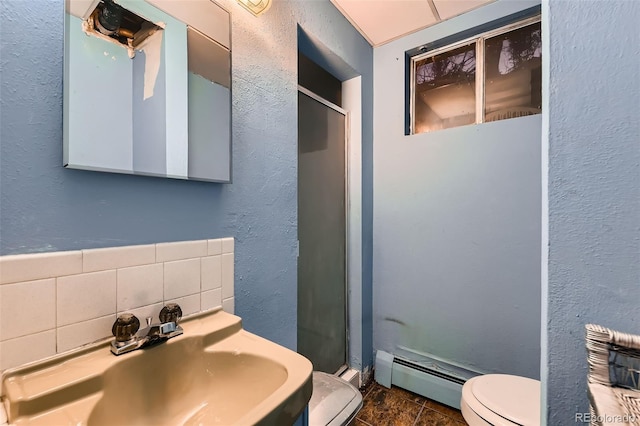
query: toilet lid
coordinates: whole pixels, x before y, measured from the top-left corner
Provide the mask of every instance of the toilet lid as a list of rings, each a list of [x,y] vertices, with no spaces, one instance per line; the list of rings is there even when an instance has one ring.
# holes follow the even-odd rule
[[[362,396],[358,389],[357,389],[348,382],[338,377],[322,372],[313,371],[313,393],[309,405],[309,426],[341,426],[347,424],[355,415],[362,405]]]
[[[540,381],[516,376],[496,374],[490,374],[477,377],[471,389],[475,399],[488,409],[512,422],[522,425],[540,425]]]

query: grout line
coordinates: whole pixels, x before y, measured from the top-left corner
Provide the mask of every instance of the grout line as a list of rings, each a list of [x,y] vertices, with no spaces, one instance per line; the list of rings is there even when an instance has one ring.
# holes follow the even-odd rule
[[[400,389],[406,392],[408,392],[425,400],[421,402],[418,402],[408,396],[404,394],[398,395],[401,399],[414,403],[422,407],[426,406],[427,398],[415,393],[399,387],[395,386],[395,388]],[[390,390],[394,389],[394,385],[393,384],[391,389],[390,387]]]
[[[202,273],[203,257],[198,257],[198,261],[199,267],[198,265],[199,281],[199,292],[200,298],[199,296],[198,312],[202,312],[203,310],[202,300],[203,286],[203,278]],[[205,243],[207,246],[207,254],[208,252],[208,241],[207,243],[205,239]]]
[[[165,278],[165,270],[166,266],[164,262],[161,262],[162,268],[162,299],[161,303],[164,305],[166,302],[165,291],[166,287]]]
[[[372,393],[374,389],[381,389],[385,391],[391,390],[385,387],[374,381],[372,381],[369,391],[367,394],[367,396],[369,396],[371,392]]]
[[[12,342],[16,340],[25,338],[40,334],[43,334],[52,331],[56,332],[57,328],[53,327],[36,332],[22,335],[14,337],[8,339],[0,340],[0,343]]]
[[[369,423],[356,416],[356,419],[362,423],[363,423],[368,426],[374,426]]]
[[[417,415],[415,419],[414,418],[413,426],[415,426],[417,424],[418,420],[420,417],[425,408],[424,405],[423,405]]]
[[[454,422],[458,423],[461,421],[460,420],[448,414],[438,410],[434,408],[426,407],[425,408],[426,410],[434,412]]]
[[[204,291],[203,288],[203,270],[202,272],[203,266],[203,261],[204,257],[200,257],[200,281],[199,279],[200,285],[200,291],[201,293]]]
[[[118,312],[118,274],[119,276],[118,272],[119,270],[120,269],[116,268],[114,269],[116,278],[115,281],[115,314],[117,320]]]
[[[454,420],[455,421],[459,421],[458,419],[453,416],[448,412],[446,412],[442,411],[435,407],[426,407],[426,404],[425,406],[426,408],[432,411],[434,411],[446,417]],[[437,404],[441,404],[436,401],[433,402],[436,402]],[[449,407],[452,409],[455,409],[451,407]],[[456,410],[459,412],[460,412],[460,410]]]
[[[55,286],[54,304],[55,303],[54,333],[55,341],[55,353],[58,354],[58,281],[59,277],[55,277],[54,280]]]

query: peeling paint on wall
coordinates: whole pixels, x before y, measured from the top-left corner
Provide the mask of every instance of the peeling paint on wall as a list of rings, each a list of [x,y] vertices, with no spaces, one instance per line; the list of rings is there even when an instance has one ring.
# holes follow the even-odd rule
[[[144,101],[154,95],[154,89],[161,63],[162,44],[164,31],[157,31],[147,39],[139,49],[145,52],[144,88]]]

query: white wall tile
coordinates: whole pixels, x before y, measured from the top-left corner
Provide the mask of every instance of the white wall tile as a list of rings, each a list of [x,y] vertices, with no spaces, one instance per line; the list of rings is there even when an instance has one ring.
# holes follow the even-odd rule
[[[55,355],[56,353],[56,330],[47,331],[0,342],[0,370],[14,367],[19,365]]]
[[[207,310],[222,306],[222,292],[221,287],[213,290],[202,292],[201,297],[201,310]]]
[[[104,271],[57,278],[57,325],[62,326],[97,318],[116,313],[116,270]]]
[[[156,262],[163,262],[179,260],[207,256],[208,252],[208,240],[200,240],[198,241],[190,241],[166,243],[162,243],[156,244]]]
[[[4,256],[0,257],[0,284],[12,283],[23,281],[30,281],[80,273],[82,272],[82,251],[69,251],[67,252],[58,252],[34,254],[14,255]]]
[[[222,281],[221,256],[209,256],[201,258],[201,290],[204,291],[210,290],[221,287]]]
[[[55,278],[50,279],[17,283],[0,286],[0,340],[6,340],[51,329],[56,329],[56,293]]]
[[[183,315],[183,317],[189,315],[199,312],[201,309],[201,293],[196,294],[180,298],[173,299],[171,300],[167,300],[166,303],[177,303],[181,308]]]
[[[234,251],[234,240],[233,236],[228,238],[223,238],[222,241],[222,253],[233,253]]]
[[[111,337],[111,328],[117,314],[131,312],[139,318],[142,327],[146,327],[146,318],[151,316],[153,323],[158,322],[158,315],[165,303],[174,302],[180,305],[185,316],[222,306],[225,311],[234,313],[234,238],[204,240],[36,254],[0,256],[0,363],[0,370],[37,360],[99,340]]]
[[[111,330],[116,318],[115,314],[58,328],[57,333],[57,352],[60,353],[87,344],[113,336]]]
[[[222,239],[212,239],[208,240],[208,255],[218,255],[222,254]]]
[[[222,302],[223,311],[231,314],[234,314],[235,306],[235,301],[234,297],[230,297],[232,298],[224,299]]]
[[[223,299],[229,298],[234,296],[234,254],[232,253],[230,254],[224,254],[221,256],[222,276],[222,295]]]
[[[164,274],[164,269],[163,264],[159,263],[158,264],[148,265],[121,269],[117,270],[117,312],[123,311],[160,302],[163,300],[164,282],[163,278]]]
[[[172,262],[168,262],[164,264],[164,299],[167,300],[182,297],[200,292],[200,259],[191,259]]]
[[[91,272],[112,269],[124,268],[134,266],[150,264],[155,262],[155,244],[149,245],[141,245],[96,249],[82,250],[83,254],[83,272]]]
[[[163,303],[157,303],[155,304],[141,307],[129,310],[123,311],[118,311],[118,315],[126,312],[135,315],[139,320],[141,325],[140,326],[141,329],[147,327],[146,318],[152,318],[152,323],[159,323],[159,314],[164,305]]]

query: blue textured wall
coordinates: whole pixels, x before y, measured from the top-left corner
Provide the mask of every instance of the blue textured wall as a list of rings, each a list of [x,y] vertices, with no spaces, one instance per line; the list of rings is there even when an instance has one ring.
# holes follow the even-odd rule
[[[404,99],[405,51],[540,4],[536,0],[516,1],[502,0],[420,31],[375,49],[374,162],[375,201],[374,206],[374,348],[420,361],[420,353],[427,353],[479,372],[506,373],[538,378],[540,369],[540,282],[541,186],[540,163],[541,115],[467,126],[408,136],[404,135]]]
[[[296,347],[297,132],[297,23],[351,65],[363,78],[363,252],[364,263],[363,322],[368,325],[369,353],[371,336],[370,326],[372,165],[372,48],[328,1],[275,1],[269,12],[256,19],[231,0],[221,2],[232,13],[233,109],[233,184],[227,185],[69,170],[62,169],[62,96],[63,0],[10,0],[0,2],[1,77],[0,254],[9,254],[100,247],[229,236],[236,236],[236,311],[243,319],[247,329],[292,348]]]
[[[542,380],[548,425],[574,425],[575,413],[588,412],[586,380],[587,367],[583,324],[592,322],[622,331],[640,334],[639,294],[640,290],[640,111],[640,1],[614,0],[581,2],[557,0],[543,2],[543,34],[547,34],[544,48],[549,60],[543,72],[545,100],[544,134],[548,134],[544,148],[543,161],[548,160],[548,199],[548,263],[543,264],[543,351]]]

